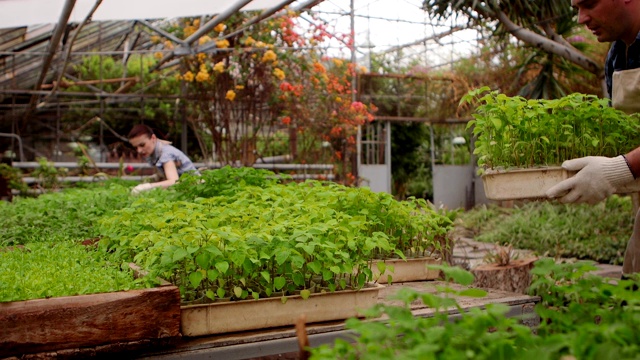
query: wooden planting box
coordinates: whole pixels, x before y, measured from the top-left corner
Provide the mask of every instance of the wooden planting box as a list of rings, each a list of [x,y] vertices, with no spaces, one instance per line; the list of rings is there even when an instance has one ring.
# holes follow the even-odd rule
[[[294,325],[299,317],[304,314],[308,323],[312,323],[344,319],[361,315],[360,311],[370,308],[378,302],[379,292],[384,286],[377,284],[355,291],[349,290],[321,293],[314,293],[304,300],[300,295],[286,296],[286,302],[280,297],[196,305],[182,306],[181,330],[182,336],[198,336],[277,327]]]
[[[439,276],[439,270],[428,269],[427,265],[438,265],[442,264],[442,259],[430,257],[424,257],[420,258],[394,259],[378,260],[384,262],[388,268],[381,276],[377,266],[377,261],[372,264],[371,268],[373,272],[374,279],[378,278],[377,282],[383,284],[387,284],[388,276],[386,275],[391,275],[393,283],[409,282],[414,281],[421,281],[436,280]],[[389,269],[390,265],[395,269],[392,273]]]
[[[69,349],[85,348],[111,344],[137,342],[145,340],[180,338],[180,295],[178,287],[166,285],[156,288],[85,295],[0,303],[0,358],[4,357]]]

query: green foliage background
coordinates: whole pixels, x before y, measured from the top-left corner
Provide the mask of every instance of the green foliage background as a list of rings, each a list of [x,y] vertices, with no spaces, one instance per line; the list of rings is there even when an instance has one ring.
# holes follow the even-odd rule
[[[518,249],[528,249],[545,256],[594,260],[601,263],[622,264],[626,244],[631,235],[633,223],[632,203],[629,197],[613,196],[595,206],[586,205],[562,204],[551,202],[529,202],[510,208],[505,208],[494,205],[478,207],[459,215],[458,224],[467,230],[475,240],[501,244],[509,244]]]

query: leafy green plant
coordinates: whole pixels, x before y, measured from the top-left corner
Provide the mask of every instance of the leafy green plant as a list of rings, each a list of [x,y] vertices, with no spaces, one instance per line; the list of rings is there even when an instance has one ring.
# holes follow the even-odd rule
[[[64,296],[109,292],[142,288],[146,286],[143,281],[134,279],[132,270],[111,261],[92,247],[86,247],[76,242],[65,241],[55,244],[43,242],[26,244],[24,247],[0,248],[0,302],[6,302]]]
[[[63,176],[67,174],[67,168],[62,168],[58,169],[44,157],[36,158],[40,166],[34,170],[31,175],[37,178],[39,185],[46,189],[55,189],[59,188],[60,184],[58,177]]]
[[[534,278],[530,292],[542,298],[534,309],[541,323],[535,330],[521,323],[521,319],[507,316],[509,308],[503,304],[488,304],[485,309],[474,308],[466,312],[452,296],[484,296],[482,290],[465,287],[473,282],[473,275],[459,268],[439,267],[449,280],[462,285],[450,284],[436,287],[437,293],[420,293],[414,289],[404,288],[397,292],[396,298],[402,300],[403,306],[377,305],[368,311],[369,320],[349,319],[345,325],[356,334],[350,339],[337,339],[334,344],[310,348],[311,359],[541,359],[571,359],[636,358],[640,336],[637,331],[640,319],[636,314],[640,301],[634,288],[638,283],[638,279],[613,282],[609,279],[587,275],[588,271],[595,269],[590,262],[556,263],[552,258],[537,261],[532,271]],[[409,307],[419,301],[436,312],[432,317],[414,316]],[[458,309],[457,319],[449,318],[448,309]],[[384,314],[386,321],[378,320]]]
[[[26,183],[22,179],[22,173],[20,169],[11,166],[6,164],[0,163],[0,176],[6,179],[8,183],[10,189],[18,190],[22,194],[26,194],[28,187]]]
[[[549,100],[529,100],[517,96],[511,97],[491,90],[486,86],[470,92],[462,98],[461,104],[471,103],[478,104],[472,120],[467,124],[477,138],[474,152],[478,157],[478,165],[484,168],[526,168],[540,166],[559,165],[565,160],[592,155],[608,156],[612,157],[631,150],[640,142],[640,114],[628,115],[611,107],[608,99],[602,99],[595,96],[575,93],[559,99]]]
[[[189,186],[176,186],[168,191],[143,194],[129,207],[119,210],[112,216],[103,218],[100,223],[101,244],[106,250],[115,252],[123,261],[134,261],[154,275],[167,279],[179,286],[184,300],[191,300],[206,296],[211,299],[230,297],[236,299],[257,298],[283,291],[288,294],[302,290],[305,294],[313,288],[323,288],[329,291],[360,288],[373,279],[370,262],[383,256],[401,257],[430,254],[444,249],[447,245],[442,241],[451,225],[449,218],[431,209],[421,198],[398,203],[391,195],[375,193],[366,188],[351,188],[340,185],[315,181],[279,184],[271,172],[226,168],[203,174],[203,179],[188,178]]]

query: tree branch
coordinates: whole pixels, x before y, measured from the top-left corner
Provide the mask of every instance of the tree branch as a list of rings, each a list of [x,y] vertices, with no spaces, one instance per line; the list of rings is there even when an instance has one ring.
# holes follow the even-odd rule
[[[574,63],[592,73],[597,75],[600,78],[604,77],[604,72],[603,67],[571,46],[567,46],[563,43],[554,41],[525,28],[519,26],[512,22],[504,12],[500,11],[496,11],[496,17],[514,37],[528,44],[532,45],[545,51],[562,57]]]

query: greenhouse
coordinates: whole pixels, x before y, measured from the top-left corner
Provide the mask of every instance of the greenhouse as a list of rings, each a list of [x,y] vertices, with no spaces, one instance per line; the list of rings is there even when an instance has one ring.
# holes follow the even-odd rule
[[[635,2],[525,1],[406,1],[393,3],[370,0],[155,0],[0,0],[0,359],[52,358],[381,359],[632,359],[638,358],[640,240],[640,121],[635,93],[640,47],[635,42],[640,7]]]

